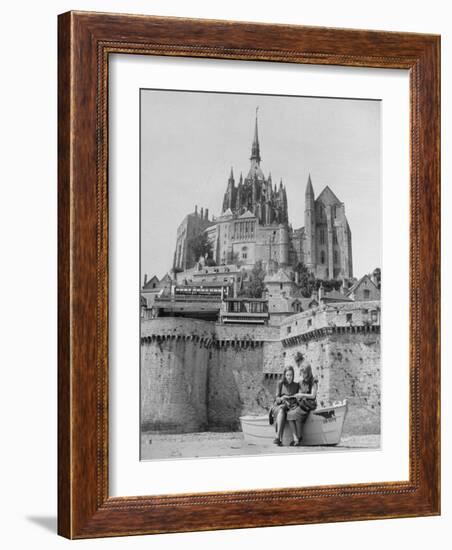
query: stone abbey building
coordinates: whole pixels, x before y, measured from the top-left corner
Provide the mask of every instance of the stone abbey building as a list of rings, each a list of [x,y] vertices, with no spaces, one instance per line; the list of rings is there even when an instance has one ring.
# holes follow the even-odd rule
[[[268,273],[282,268],[289,271],[302,262],[317,279],[339,279],[348,280],[353,278],[351,232],[345,213],[345,206],[327,185],[316,199],[310,175],[307,181],[305,195],[304,227],[293,229],[289,221],[287,191],[281,180],[279,185],[273,184],[271,173],[266,177],[262,169],[258,131],[258,121],[256,116],[249,171],[244,179],[241,173],[237,182],[231,167],[220,215],[210,220],[208,211],[201,209],[187,215],[178,228],[173,267],[180,271],[192,268],[198,260],[190,250],[190,240],[205,231],[212,247],[212,260],[218,265],[238,265],[249,269],[260,260]]]

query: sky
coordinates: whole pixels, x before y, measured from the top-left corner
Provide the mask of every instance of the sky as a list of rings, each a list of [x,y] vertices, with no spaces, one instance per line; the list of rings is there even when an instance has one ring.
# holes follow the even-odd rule
[[[354,276],[358,278],[381,264],[381,167],[380,130],[381,102],[375,100],[327,98],[155,90],[141,90],[141,277],[157,275],[160,279],[172,266],[177,227],[188,213],[193,212],[196,205],[209,209],[210,215],[220,216],[223,198],[231,168],[237,181],[241,171],[246,176],[249,168],[256,110],[258,106],[258,117],[261,166],[266,177],[271,171],[273,183],[279,183],[281,178],[287,190],[289,220],[295,229],[304,225],[305,193],[307,179],[310,173],[316,198],[327,184],[345,205],[345,211],[351,231]]]

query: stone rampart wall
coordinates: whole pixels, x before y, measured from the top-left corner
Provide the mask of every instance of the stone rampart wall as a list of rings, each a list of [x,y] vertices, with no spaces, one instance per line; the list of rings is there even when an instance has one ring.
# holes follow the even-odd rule
[[[335,401],[347,399],[350,405],[344,433],[380,433],[380,338],[379,327],[365,325],[358,327],[329,327],[279,340],[279,327],[231,326],[184,318],[159,318],[142,322],[141,399],[143,429],[172,432],[202,431],[206,429],[229,430],[238,428],[240,414],[264,414],[272,402],[277,383],[285,366],[295,366],[296,380],[300,375],[300,368],[309,362],[319,380],[319,405],[326,405]]]

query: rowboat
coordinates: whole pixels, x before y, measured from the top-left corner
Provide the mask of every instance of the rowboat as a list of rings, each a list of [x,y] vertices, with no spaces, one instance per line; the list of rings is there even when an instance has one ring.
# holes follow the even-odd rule
[[[303,437],[302,444],[306,446],[320,446],[324,445],[331,446],[337,445],[340,441],[343,427],[347,411],[347,400],[336,402],[331,406],[320,408],[310,412],[308,417],[303,427]],[[268,414],[256,416],[249,415],[240,417],[241,426],[245,442],[257,445],[267,445],[272,444],[276,436],[276,423],[270,426]],[[284,431],[282,441],[283,445],[289,445],[292,440],[292,434],[287,422]]]

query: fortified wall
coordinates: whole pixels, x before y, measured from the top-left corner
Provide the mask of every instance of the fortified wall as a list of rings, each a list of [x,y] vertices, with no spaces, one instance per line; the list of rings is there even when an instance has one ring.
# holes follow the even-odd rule
[[[306,364],[310,364],[319,381],[318,400],[319,407],[347,398],[349,406],[349,410],[344,426],[344,434],[380,433],[380,303],[376,301],[360,302],[358,308],[356,303],[330,305],[322,309],[308,311],[291,316],[281,325],[281,340],[283,347],[284,366],[299,364],[295,377],[300,377],[300,370]]]
[[[285,366],[293,365],[298,379],[302,365],[309,363],[319,380],[318,402],[320,406],[347,398],[350,406],[343,433],[380,433],[380,338],[378,302],[361,302],[359,309],[356,303],[324,307],[291,316],[280,327],[260,326],[227,325],[200,320],[172,317],[143,320],[141,340],[141,417],[143,430],[171,432],[192,432],[208,430],[234,430],[239,428],[239,417],[244,414],[265,414],[273,401],[277,383]]]
[[[210,430],[234,430],[239,428],[239,416],[246,413],[264,414],[274,398],[263,385],[262,364],[270,359],[266,358],[269,353],[273,359],[275,346],[280,352],[276,354],[282,366],[282,347],[279,337],[279,327],[260,326],[256,327],[230,326],[199,320],[185,318],[168,317],[142,321],[141,350],[141,417],[143,430],[174,432],[190,432]]]

